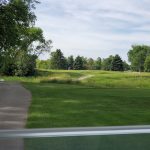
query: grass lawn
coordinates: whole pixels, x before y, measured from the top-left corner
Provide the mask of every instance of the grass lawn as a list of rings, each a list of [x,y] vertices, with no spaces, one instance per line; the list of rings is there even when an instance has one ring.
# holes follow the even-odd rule
[[[82,71],[78,71],[74,70],[73,71],[63,70],[39,70],[37,76],[33,77],[1,77],[7,81],[16,81],[34,83],[57,83],[78,84],[92,87],[109,88],[149,88],[150,90],[150,73],[146,73],[128,72],[122,72],[102,71],[98,71],[94,70],[90,71],[86,70]],[[88,78],[87,78],[84,80],[78,80],[79,78],[89,76],[87,75],[92,75],[92,77]]]
[[[29,112],[26,128],[40,128],[63,127],[93,126],[134,125],[143,125],[150,124],[150,73],[123,72],[92,71],[80,71],[46,70],[41,70],[36,77],[2,77],[8,81],[17,81],[21,82],[25,87],[31,91],[32,95],[32,103],[30,107]],[[89,78],[86,78],[82,80],[78,80],[89,75],[93,75]]]
[[[42,83],[26,83],[25,86],[27,88],[32,92],[33,98],[29,113],[27,124],[27,128],[42,128],[65,127],[103,126],[116,125],[133,125],[150,124],[150,89],[136,88],[105,88],[76,85],[66,84]],[[107,150],[135,150],[149,150],[150,148],[149,142],[150,134],[142,134],[140,135],[127,135],[105,136],[98,136],[76,137],[50,138],[37,138],[25,139],[25,146],[27,150],[33,150],[31,149],[41,150],[41,149],[45,150],[49,149],[58,150],[84,150],[82,149],[91,150],[96,150],[100,149]]]
[[[39,75],[35,77],[4,77],[5,80],[10,81],[21,81],[25,87],[31,91],[32,95],[32,103],[30,107],[26,127],[29,128],[42,128],[65,127],[74,127],[97,126],[131,125],[143,125],[150,124],[150,73],[145,73],[117,72],[95,71],[40,71]],[[84,137],[46,138],[25,139],[25,149],[34,149],[39,150],[43,149],[64,150],[68,149],[77,150],[84,150],[82,149],[93,150],[101,149],[106,150],[110,149],[127,150],[125,149],[132,150],[134,149],[139,150],[146,150],[150,149],[149,142],[149,135],[140,135],[97,136]],[[88,75],[92,75],[92,77],[81,80],[77,80]]]
[[[49,149],[56,150],[148,150],[150,149],[149,138],[150,140],[150,135],[148,134],[143,135],[145,134],[137,135],[119,135],[101,136],[97,136],[77,137],[72,137],[52,138],[40,138],[28,139],[25,141],[27,150],[45,150]]]
[[[77,85],[59,84],[49,83],[26,83],[24,86],[32,92],[33,98],[29,113],[27,124],[27,128],[43,128],[60,127],[95,126],[131,125],[150,124],[150,89],[131,89],[127,88],[123,89],[119,88],[99,88],[89,87]]]

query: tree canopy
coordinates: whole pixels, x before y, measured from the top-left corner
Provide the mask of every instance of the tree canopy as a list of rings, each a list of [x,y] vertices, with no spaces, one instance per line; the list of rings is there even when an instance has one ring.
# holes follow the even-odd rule
[[[103,71],[104,70],[111,71],[112,67],[112,63],[114,56],[111,55],[107,58],[103,59],[102,66]]]
[[[68,69],[70,70],[74,69],[74,57],[72,55],[68,57],[67,61],[68,65]]]
[[[123,62],[120,56],[119,55],[115,55],[112,60],[111,70],[114,71],[123,71],[124,70],[123,66]]]
[[[83,70],[84,68],[83,60],[81,56],[77,56],[74,62],[74,70]]]
[[[146,72],[150,72],[150,54],[148,57],[147,55],[144,65],[144,71]]]
[[[31,70],[35,70],[30,68],[32,67],[31,66],[35,68],[35,61],[38,55],[39,56],[42,52],[46,51],[50,51],[52,41],[46,41],[43,35],[43,30],[34,26],[35,25],[36,17],[34,13],[35,5],[40,2],[36,0],[4,0],[0,2],[0,72],[7,75],[29,75]],[[29,71],[24,71],[27,70]]]
[[[141,72],[144,71],[144,65],[146,58],[146,57],[150,55],[150,47],[145,45],[135,45],[131,47],[133,48],[128,52],[128,58],[131,63],[131,68],[132,70]]]
[[[28,0],[8,0],[6,1],[2,1],[0,7],[0,50],[3,51],[4,51],[9,48],[13,47],[17,45],[18,46],[20,45],[24,34],[27,32],[28,28],[34,25],[36,18],[36,17],[33,11],[36,2],[38,1]]]
[[[67,67],[67,63],[65,58],[63,54],[60,49],[55,50],[57,51],[51,53],[51,62],[50,60],[51,64],[51,68],[54,69],[66,69]]]

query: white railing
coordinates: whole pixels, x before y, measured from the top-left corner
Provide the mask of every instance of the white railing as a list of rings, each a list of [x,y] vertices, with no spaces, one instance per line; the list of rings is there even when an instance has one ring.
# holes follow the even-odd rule
[[[31,138],[48,137],[63,137],[80,136],[88,136],[105,135],[116,135],[133,134],[150,134],[150,126],[118,126],[116,127],[98,127],[74,128],[65,128],[39,129],[32,129],[14,130],[0,130],[0,138]]]

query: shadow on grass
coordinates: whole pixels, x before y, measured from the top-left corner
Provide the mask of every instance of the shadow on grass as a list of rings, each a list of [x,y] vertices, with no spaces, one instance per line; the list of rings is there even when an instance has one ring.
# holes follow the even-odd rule
[[[54,72],[46,70],[38,70],[36,76],[42,76],[40,77],[46,76],[50,76],[54,74]]]
[[[67,79],[59,79],[53,78],[55,79],[51,79],[41,80],[40,83],[51,83],[64,84],[81,84],[81,82],[77,80]]]
[[[24,86],[31,91],[32,95],[32,103],[30,107],[29,112],[27,124],[26,128],[38,128],[61,127],[94,126],[98,126],[111,125],[109,126],[118,125],[136,125],[149,124],[150,122],[149,116],[150,112],[150,100],[149,102],[150,94],[149,89],[121,89],[109,88],[105,89],[101,88],[95,88],[77,85],[69,84],[63,84],[49,83],[24,83]]]
[[[25,142],[26,150],[46,150],[50,149],[55,150],[101,150],[99,149],[106,150],[149,150],[150,148],[149,140],[150,136],[149,134],[147,135],[119,135],[99,136],[94,136],[76,137],[72,137],[46,138],[25,139]]]
[[[75,78],[77,78],[82,76],[86,74],[81,72],[76,72],[76,70],[70,70],[72,71],[68,70],[62,70],[64,71],[56,70],[38,70],[37,75],[38,76],[50,76],[54,75],[52,76],[57,75],[58,76],[66,74],[64,75],[72,77]]]
[[[30,107],[27,125],[28,128],[42,128],[65,127],[85,127],[89,126],[120,125],[134,125],[149,124],[150,122],[149,116],[150,112],[150,100],[149,102],[150,94],[149,90],[143,89],[116,89],[88,88],[84,86],[64,84],[56,84],[59,81],[56,81],[54,85],[52,82],[33,83],[24,83],[25,87],[32,92],[32,103]],[[146,150],[150,149],[149,139],[149,135],[134,135],[130,136],[123,136],[100,137],[98,136],[92,137],[52,138],[48,138],[26,139],[25,144],[26,149],[37,149],[35,150],[41,149],[45,150],[50,148],[54,150],[84,150],[82,149],[91,150],[97,150],[102,149],[106,150],[111,149],[126,150],[124,149],[133,150],[133,149],[140,150]]]

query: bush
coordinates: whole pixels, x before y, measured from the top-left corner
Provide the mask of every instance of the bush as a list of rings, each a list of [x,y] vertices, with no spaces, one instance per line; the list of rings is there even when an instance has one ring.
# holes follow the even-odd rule
[[[4,75],[13,76],[30,76],[35,75],[36,71],[35,69],[36,67],[36,61],[37,57],[36,55],[32,55],[23,53],[24,54],[20,54],[15,58],[13,59],[15,60],[9,59],[7,59],[1,63],[1,66],[0,73]]]

